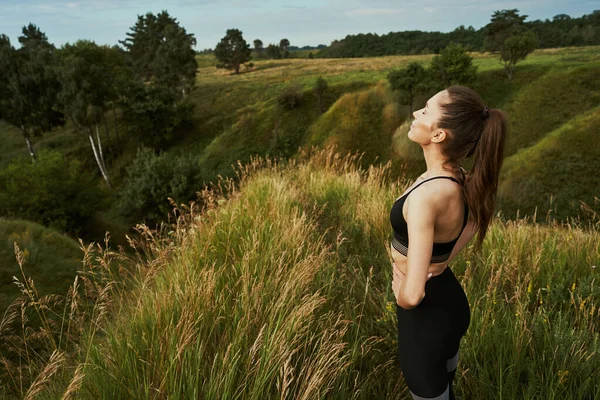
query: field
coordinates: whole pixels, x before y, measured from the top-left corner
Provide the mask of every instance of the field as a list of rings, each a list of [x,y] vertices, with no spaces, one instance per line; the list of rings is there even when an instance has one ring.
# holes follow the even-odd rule
[[[22,280],[28,318],[43,324],[26,330],[17,305],[6,311],[0,323],[0,341],[17,358],[0,368],[0,395],[22,397],[35,388],[39,399],[71,398],[184,398],[229,399],[298,398],[409,399],[395,359],[396,341],[388,245],[390,231],[388,215],[392,202],[424,167],[419,149],[406,140],[409,108],[398,103],[386,80],[388,72],[416,60],[426,66],[434,55],[353,59],[294,59],[254,62],[254,67],[237,75],[214,67],[214,59],[199,55],[193,129],[180,133],[167,152],[195,155],[205,179],[235,188],[228,196],[201,192],[209,208],[181,215],[181,224],[159,233],[142,233],[147,243],[118,258],[107,248],[94,255],[72,240],[30,222],[0,220],[0,232],[6,243],[2,259],[12,262],[1,274]],[[600,148],[596,145],[600,112],[600,54],[597,47],[538,50],[517,66],[513,81],[508,82],[496,57],[472,53],[479,72],[475,88],[490,106],[505,110],[511,125],[501,177],[497,215],[480,254],[469,246],[451,266],[470,299],[472,320],[462,346],[455,393],[463,399],[600,399],[600,343],[599,339],[600,289],[597,282],[600,260],[598,177]],[[37,148],[54,148],[83,161],[96,174],[89,144],[68,125],[34,142]],[[28,156],[20,132],[0,122],[4,140],[0,153],[0,169],[17,156]],[[105,230],[118,231],[120,244],[131,231],[111,208],[89,223],[100,243]],[[117,187],[135,153],[135,140],[129,140],[119,155],[108,153],[107,164]],[[329,82],[324,114],[320,112],[312,88],[319,75]],[[286,111],[276,101],[286,87],[294,87],[300,98],[298,107]],[[13,257],[13,240],[25,253],[20,266]],[[21,269],[33,277],[38,294],[21,277]],[[83,271],[79,283],[70,281],[75,269]],[[423,106],[426,95],[415,106]]]

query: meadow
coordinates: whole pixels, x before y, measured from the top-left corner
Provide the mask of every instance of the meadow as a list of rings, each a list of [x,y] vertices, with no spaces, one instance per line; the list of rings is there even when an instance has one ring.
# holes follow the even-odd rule
[[[114,237],[102,246],[77,241],[31,222],[0,220],[2,277],[19,279],[0,300],[12,303],[0,321],[0,342],[7,351],[0,361],[0,395],[10,398],[281,398],[409,398],[395,362],[395,317],[390,282],[388,211],[394,200],[424,167],[419,149],[405,139],[409,124],[408,107],[398,103],[386,80],[387,73],[417,60],[427,66],[433,55],[348,59],[298,59],[255,61],[253,68],[238,75],[214,67],[214,58],[199,55],[193,129],[180,133],[167,152],[195,155],[206,179],[226,188],[215,192],[198,189],[200,209],[180,207],[176,224],[153,231],[143,226],[127,227],[113,209],[101,211],[89,226],[99,244],[108,229]],[[480,254],[469,246],[451,266],[468,295],[472,313],[471,325],[462,345],[455,394],[464,399],[515,398],[583,399],[600,398],[600,387],[594,379],[600,372],[598,265],[600,261],[598,178],[600,147],[594,146],[600,114],[600,54],[597,47],[537,50],[518,66],[513,80],[508,82],[495,55],[472,53],[479,72],[475,88],[490,106],[506,110],[511,128],[499,190],[498,213]],[[68,125],[36,141],[35,147],[55,149],[93,165],[89,144]],[[0,153],[0,168],[27,151],[19,131],[0,123],[5,138]],[[117,187],[135,153],[135,141],[127,141],[120,154],[107,153],[107,162]],[[298,108],[283,111],[276,99],[286,87],[293,87],[302,96]],[[327,79],[326,112],[320,113],[311,89],[319,75]],[[115,251],[114,241],[128,248]],[[425,95],[415,105],[424,105]]]
[[[205,208],[183,210],[174,231],[144,232],[145,242],[136,249],[147,256],[147,261],[119,259],[109,248],[86,251],[84,270],[91,271],[85,291],[71,291],[65,300],[62,325],[72,330],[56,330],[44,363],[29,371],[38,399],[75,398],[234,399],[299,398],[410,399],[396,361],[396,323],[391,283],[389,207],[410,182],[391,178],[389,164],[362,170],[357,154],[343,157],[334,149],[312,150],[290,160],[256,159],[238,168],[239,186],[229,180],[221,184],[230,188],[227,197],[204,191]],[[600,349],[599,334],[600,288],[598,284],[600,233],[574,224],[539,224],[525,218],[506,222],[495,220],[479,254],[469,245],[450,266],[468,295],[472,320],[462,345],[454,392],[462,399],[590,399],[599,397]],[[17,389],[18,378],[2,380]]]

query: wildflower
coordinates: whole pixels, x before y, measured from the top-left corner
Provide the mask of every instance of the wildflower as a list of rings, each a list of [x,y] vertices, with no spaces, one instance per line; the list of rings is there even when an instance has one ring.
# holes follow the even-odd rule
[[[543,304],[543,300],[541,299],[540,298],[539,304],[542,305]]]
[[[389,312],[393,312],[394,311],[393,302],[387,302],[386,307],[386,308]]]
[[[572,291],[575,290],[576,284],[574,281],[571,289]]]
[[[596,265],[592,265],[591,268],[594,269],[596,268]]]
[[[531,293],[532,289],[532,282],[530,281],[528,285],[527,292],[527,293]]]

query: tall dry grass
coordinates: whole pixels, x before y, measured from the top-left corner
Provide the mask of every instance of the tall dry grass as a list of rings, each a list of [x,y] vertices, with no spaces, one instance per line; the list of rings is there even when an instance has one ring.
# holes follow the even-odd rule
[[[360,169],[360,155],[340,156],[334,149],[310,150],[289,161],[255,158],[247,165],[238,165],[239,186],[222,179],[214,188],[197,194],[202,205],[175,206],[173,223],[157,232],[138,226],[144,240],[130,244],[139,253],[136,259],[127,259],[107,247],[85,248],[84,265],[90,265],[74,283],[72,293],[64,298],[62,336],[49,321],[36,332],[55,332],[35,359],[29,338],[36,331],[24,332],[21,357],[30,370],[6,368],[12,375],[11,387],[22,396],[32,393],[35,398],[278,399],[349,398],[410,398],[396,363],[396,327],[388,250],[390,206],[409,182],[390,180],[388,166]],[[598,262],[600,251],[600,235],[595,228],[551,222],[543,225],[521,219],[507,222],[495,221],[479,255],[469,246],[451,266],[466,291],[472,310],[471,326],[463,341],[455,391],[463,399],[518,398],[552,398],[587,399],[600,397],[596,376],[600,371]],[[0,327],[21,323],[16,305]],[[22,278],[24,293],[34,287]],[[35,296],[28,302],[24,307],[36,307]]]

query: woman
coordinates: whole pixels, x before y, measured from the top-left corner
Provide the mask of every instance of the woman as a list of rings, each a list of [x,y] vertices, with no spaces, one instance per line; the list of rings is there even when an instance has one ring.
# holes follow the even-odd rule
[[[476,92],[464,86],[451,86],[430,98],[424,108],[413,112],[414,119],[407,137],[422,147],[427,169],[405,193],[396,200],[390,212],[390,219],[394,232],[391,248],[394,274],[392,286],[397,302],[398,334],[398,357],[405,380],[414,399],[454,399],[452,384],[458,362],[459,344],[470,323],[470,309],[465,293],[448,265],[460,250],[478,233],[477,248],[481,246],[492,217],[499,173],[502,164],[506,127],[505,117],[501,110],[488,108]],[[473,168],[467,173],[459,164],[460,159],[473,156]]]

